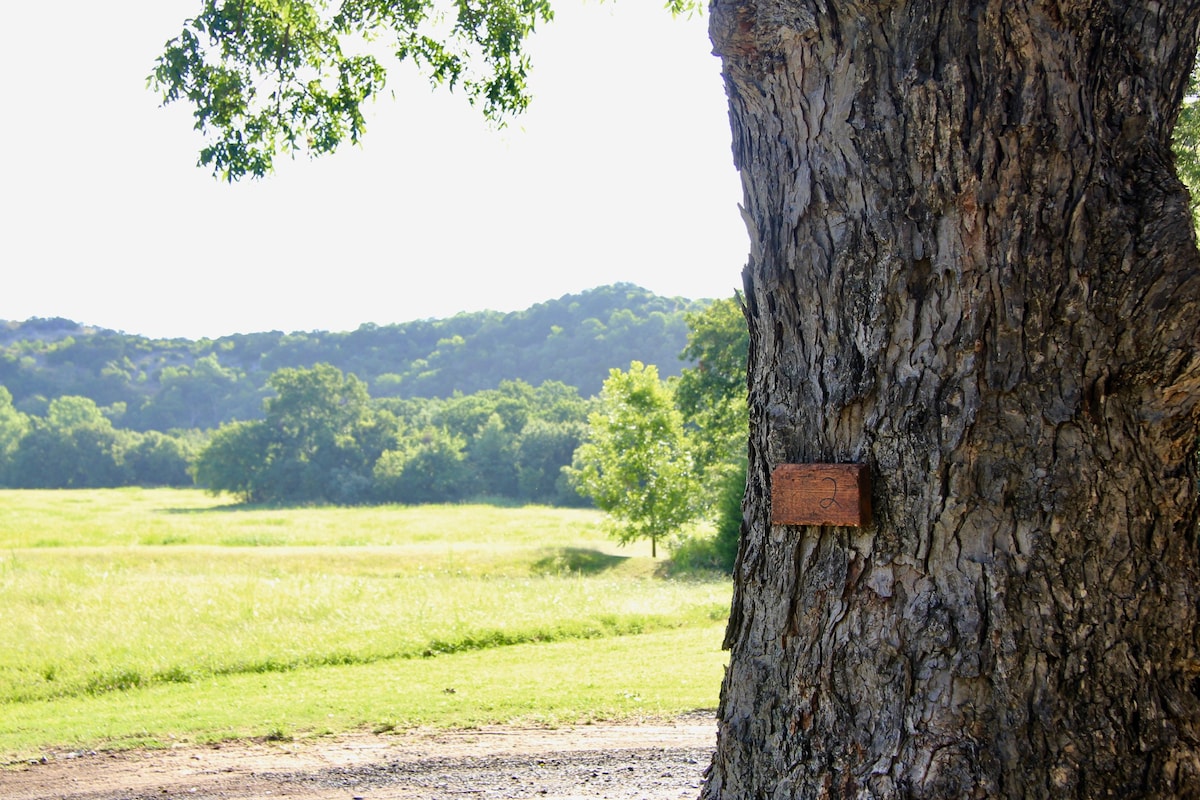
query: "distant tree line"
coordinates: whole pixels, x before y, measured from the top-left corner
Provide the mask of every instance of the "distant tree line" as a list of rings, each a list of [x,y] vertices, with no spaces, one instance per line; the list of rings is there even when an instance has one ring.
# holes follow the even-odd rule
[[[140,432],[117,428],[90,397],[66,396],[52,400],[44,416],[28,415],[14,408],[10,392],[0,386],[0,485],[16,488],[61,488],[198,485],[257,503],[295,503],[442,502],[485,498],[535,503],[576,505],[584,503],[561,474],[582,438],[590,405],[574,388],[555,381],[533,387],[521,381],[505,381],[496,389],[445,398],[371,399],[364,382],[325,363],[309,368],[283,368],[269,376],[264,418],[229,422],[214,431]]]
[[[598,397],[585,399],[576,388],[555,380],[535,386],[520,380],[502,380],[496,388],[438,398],[373,397],[366,382],[328,363],[276,369],[265,381],[261,417],[226,422],[213,430],[135,431],[116,427],[109,411],[87,396],[63,395],[48,402],[45,414],[28,414],[16,407],[8,389],[0,385],[0,485],[19,488],[60,488],[197,485],[251,503],[282,504],[428,503],[478,500],[579,506],[588,497],[609,514],[613,534],[622,541],[648,537],[654,545],[696,518],[708,515],[717,525],[716,539],[683,546],[684,554],[699,566],[732,566],[740,529],[747,429],[744,384],[747,345],[744,319],[736,299],[716,301],[686,316],[690,332],[679,358],[695,363],[666,381],[655,366],[633,361],[627,370],[611,369]],[[220,375],[220,366],[204,357],[193,368]]]
[[[513,313],[481,312],[387,326],[367,324],[352,332],[256,333],[193,341],[184,339],[156,340],[112,331],[88,329],[65,319],[45,319],[0,323],[0,384],[9,389],[15,409],[30,415],[45,417],[52,399],[68,395],[90,397],[117,426],[134,431],[214,429],[229,421],[262,418],[270,390],[266,379],[278,370],[327,363],[365,382],[373,398],[432,398],[492,389],[507,379],[536,385],[555,380],[577,388],[584,397],[597,394],[609,370],[637,360],[660,365],[664,377],[677,374],[682,366],[677,357],[687,338],[686,314],[703,307],[704,303],[658,296],[627,283],[569,295]]]
[[[116,428],[91,398],[67,395],[50,400],[45,416],[28,415],[15,409],[8,389],[0,385],[0,485],[15,488],[93,488],[131,485],[154,486],[180,486],[193,484],[189,466],[206,439],[200,431],[165,434],[157,431],[139,432]]]
[[[327,364],[307,369],[283,368],[268,380],[275,394],[266,401],[266,418],[222,425],[195,461],[196,483],[212,490],[228,492],[254,503],[405,503],[452,502],[467,499],[496,499],[527,503],[579,505],[583,503],[561,474],[583,436],[589,405],[574,388],[552,381],[535,388],[523,382],[507,381],[496,389],[437,400],[372,401],[364,382]]]

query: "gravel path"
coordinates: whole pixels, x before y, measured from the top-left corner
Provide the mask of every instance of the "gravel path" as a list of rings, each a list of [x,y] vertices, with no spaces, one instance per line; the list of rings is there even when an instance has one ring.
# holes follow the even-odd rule
[[[557,728],[492,727],[455,732],[416,731],[386,735],[358,734],[275,743],[242,742],[113,753],[57,753],[39,762],[0,769],[0,799],[19,800],[275,800],[282,797],[309,800],[444,800],[463,798],[577,800],[678,800],[697,797],[715,742],[715,721],[710,714],[695,714],[672,721],[630,725],[599,724]]]

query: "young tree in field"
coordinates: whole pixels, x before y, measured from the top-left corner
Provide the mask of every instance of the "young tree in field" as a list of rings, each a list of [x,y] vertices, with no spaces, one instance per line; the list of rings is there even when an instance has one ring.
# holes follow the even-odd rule
[[[622,544],[645,538],[651,540],[652,556],[657,556],[657,541],[694,519],[697,511],[692,461],[685,437],[682,417],[675,407],[669,388],[659,379],[657,369],[634,361],[627,373],[613,368],[601,391],[599,410],[591,414],[585,440],[576,451],[569,474],[578,491],[589,498],[609,515],[611,532]]]
[[[709,32],[722,63],[752,251],[743,275],[749,332],[749,473],[716,752],[704,798],[1195,797],[1200,781],[1200,595],[1196,447],[1200,392],[1200,270],[1187,194],[1175,173],[1171,142],[1200,35],[1200,0],[917,0],[865,3],[848,0],[714,0]],[[336,15],[282,13],[260,3],[213,4],[164,57],[157,76],[169,97],[188,96],[212,139],[202,159],[226,174],[263,172],[275,143],[310,141],[318,152],[360,132],[359,102],[383,83],[375,66],[341,56],[337,33],[364,22],[394,30],[401,53],[425,58],[435,78],[454,78],[461,61],[420,37],[428,5],[365,1],[344,4]],[[780,463],[861,462],[872,469],[874,521],[864,529],[771,525],[772,472]],[[516,41],[547,14],[544,6],[464,3],[455,34],[478,37],[489,76],[472,84],[489,109],[521,103],[525,62]],[[269,72],[290,91],[276,99],[260,88]],[[334,80],[307,82],[308,71],[326,66]],[[269,104],[247,111],[251,86]]]

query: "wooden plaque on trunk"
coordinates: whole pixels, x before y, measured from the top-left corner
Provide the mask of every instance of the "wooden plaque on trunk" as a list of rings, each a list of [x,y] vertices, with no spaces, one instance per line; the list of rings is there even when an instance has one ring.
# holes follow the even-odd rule
[[[784,464],[776,467],[772,474],[772,500],[771,523],[783,525],[820,525],[861,527],[869,524],[871,515],[869,469],[865,464]]]

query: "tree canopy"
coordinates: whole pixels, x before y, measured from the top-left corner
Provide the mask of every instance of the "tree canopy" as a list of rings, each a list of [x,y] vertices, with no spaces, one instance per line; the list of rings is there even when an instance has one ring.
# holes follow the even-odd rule
[[[660,380],[656,367],[633,362],[627,371],[613,369],[601,392],[598,409],[591,414],[585,439],[576,452],[569,474],[578,489],[609,515],[611,533],[623,543],[645,538],[652,542],[652,554],[657,555],[657,542],[697,516],[693,464],[684,433],[682,414],[675,408],[669,388]]]
[[[342,142],[357,142],[365,131],[363,104],[381,93],[387,84],[387,60],[392,58],[413,63],[432,82],[460,91],[497,124],[528,107],[530,99],[526,79],[531,65],[525,46],[528,35],[554,16],[548,0],[463,0],[448,7],[430,0],[346,0],[207,0],[159,58],[150,80],[167,102],[186,101],[194,108],[195,127],[207,137],[198,162],[229,181],[268,173],[278,154],[333,152]],[[675,13],[700,8],[697,0],[668,0],[667,7]]]
[[[197,460],[196,477],[214,491],[230,491],[256,502],[361,502],[369,496],[373,466],[381,454],[395,444],[397,431],[393,416],[372,408],[365,383],[329,365],[320,364],[308,370],[281,369],[267,381],[276,395],[266,401],[266,419],[234,424],[222,429]]]

